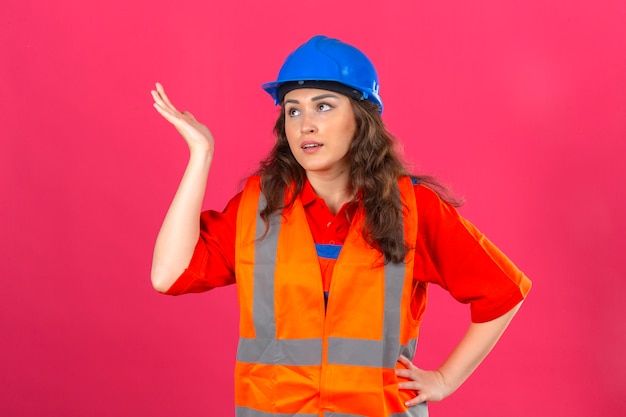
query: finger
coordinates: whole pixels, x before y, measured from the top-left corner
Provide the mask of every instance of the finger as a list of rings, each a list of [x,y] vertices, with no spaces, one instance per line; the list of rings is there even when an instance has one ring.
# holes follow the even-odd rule
[[[157,103],[154,103],[153,106],[165,119],[171,123],[176,126],[178,123],[180,119],[178,116],[167,109],[162,107]]]
[[[163,116],[166,118],[172,117],[172,116],[168,110],[164,108],[156,102],[154,104],[153,102],[153,107]]]
[[[408,368],[410,369],[415,368],[415,366],[408,358],[403,355],[400,355],[398,359],[399,363],[400,362]]]
[[[174,116],[178,117],[179,115],[178,113],[174,111],[165,103],[158,97],[158,93],[155,93],[154,98],[155,100],[153,104],[157,110],[160,110]]]
[[[426,401],[427,401],[427,396],[424,394],[421,393],[412,399],[406,402],[405,403],[406,406],[409,407],[415,406]]]
[[[177,110],[170,105],[166,102],[164,100],[160,93],[158,91],[152,90],[151,93],[154,100],[160,107],[169,111],[172,113],[177,113]]]
[[[160,107],[165,108],[167,107],[167,105],[163,100],[158,91],[154,90],[151,90],[151,94],[153,99],[155,103],[157,103]]]
[[[412,390],[417,391],[423,388],[421,384],[414,380],[410,380],[412,381],[406,381],[400,382],[398,383],[398,387],[399,389],[408,390]]]
[[[406,378],[410,378],[412,377],[412,373],[410,370],[406,369],[396,369],[396,376],[398,376]]]
[[[156,89],[160,96],[167,105],[168,106],[175,111],[178,112],[176,108],[171,102],[168,97],[163,87],[160,83],[156,83]]]

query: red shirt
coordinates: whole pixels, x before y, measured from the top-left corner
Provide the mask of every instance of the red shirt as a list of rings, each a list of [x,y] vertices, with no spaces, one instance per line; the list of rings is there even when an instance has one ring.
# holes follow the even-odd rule
[[[415,285],[412,309],[418,315],[425,307],[425,298],[427,283],[435,283],[448,290],[458,301],[471,304],[472,322],[483,322],[497,318],[523,300],[530,288],[530,281],[513,263],[470,223],[459,215],[455,208],[441,200],[432,190],[424,186],[415,185],[415,192],[418,211],[418,234],[414,272]],[[235,255],[235,233],[237,213],[241,194],[237,194],[228,204],[222,213],[210,210],[202,213],[200,237],[189,266],[166,293],[173,295],[205,291],[218,287],[235,283],[234,267]],[[323,200],[317,196],[307,181],[300,195],[315,243],[342,245],[347,235],[351,220],[357,207],[357,203],[347,203],[333,216]],[[328,291],[335,261],[331,259],[319,258],[323,281],[324,291]]]

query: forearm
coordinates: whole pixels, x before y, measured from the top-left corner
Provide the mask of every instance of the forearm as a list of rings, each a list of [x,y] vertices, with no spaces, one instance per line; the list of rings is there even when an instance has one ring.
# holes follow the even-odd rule
[[[151,273],[152,284],[157,291],[164,292],[172,285],[189,264],[199,237],[199,220],[206,187],[207,177],[210,169],[212,158],[211,152],[197,149],[193,149],[190,154],[190,159],[177,191],[166,215],[156,240]]]
[[[463,337],[449,356],[438,369],[446,388],[446,396],[452,393],[465,381],[484,359],[495,345],[507,327],[521,305],[521,303],[502,316],[491,321],[482,323],[471,323],[468,329]]]
[[[396,369],[396,375],[409,379],[398,383],[398,388],[412,390],[418,394],[405,404],[409,406],[413,406],[426,401],[440,401],[453,393],[471,374],[489,353],[500,337],[521,305],[520,303],[504,315],[494,320],[483,323],[471,323],[464,336],[438,370],[423,370],[415,366],[409,359],[402,355],[398,359],[407,369]]]

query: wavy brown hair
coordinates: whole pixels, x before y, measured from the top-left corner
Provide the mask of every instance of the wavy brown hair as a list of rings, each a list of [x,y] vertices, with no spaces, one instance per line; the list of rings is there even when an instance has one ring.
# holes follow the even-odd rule
[[[455,206],[461,205],[460,201],[456,199],[438,182],[430,176],[410,174],[395,150],[396,139],[385,127],[376,104],[368,101],[358,101],[350,98],[356,122],[356,130],[348,152],[352,190],[358,190],[361,197],[365,215],[365,220],[362,232],[364,239],[373,247],[383,252],[385,262],[403,263],[408,250],[404,238],[402,204],[397,181],[401,177],[410,175],[415,181],[429,186],[438,193],[441,198]],[[274,132],[277,138],[276,142],[269,154],[261,163],[257,175],[261,175],[261,188],[267,202],[266,207],[259,214],[269,228],[269,216],[275,212],[291,205],[304,186],[307,174],[291,153],[285,131],[285,113],[283,107],[274,127]],[[285,204],[284,193],[287,188],[291,197]]]

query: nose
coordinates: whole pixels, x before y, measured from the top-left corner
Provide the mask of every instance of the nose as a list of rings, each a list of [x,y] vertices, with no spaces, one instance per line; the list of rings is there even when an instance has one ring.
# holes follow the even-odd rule
[[[310,113],[311,112],[304,112],[301,119],[301,133],[304,134],[311,134],[317,132],[317,127],[315,123],[314,118]]]

